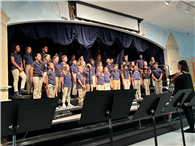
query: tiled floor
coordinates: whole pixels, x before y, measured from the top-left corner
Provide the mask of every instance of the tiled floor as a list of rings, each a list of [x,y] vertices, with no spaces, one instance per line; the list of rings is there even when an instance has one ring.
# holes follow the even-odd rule
[[[158,141],[158,146],[183,146],[181,131],[180,130],[176,130],[178,131],[175,131],[165,134],[162,135],[157,137]],[[195,133],[184,133],[185,136],[186,146],[195,146]],[[155,146],[154,142],[154,138],[150,138],[150,139],[136,143],[132,145],[128,145],[131,146]],[[185,127],[184,129],[188,128],[189,127]]]

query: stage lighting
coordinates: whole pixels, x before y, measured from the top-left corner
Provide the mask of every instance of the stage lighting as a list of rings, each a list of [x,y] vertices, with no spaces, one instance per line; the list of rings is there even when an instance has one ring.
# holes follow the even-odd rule
[[[169,5],[171,1],[165,1],[165,4],[168,5]]]
[[[184,3],[180,2],[175,6],[179,9],[180,9],[183,4]]]
[[[188,6],[185,11],[187,13],[189,13],[191,9],[191,8],[192,7]]]

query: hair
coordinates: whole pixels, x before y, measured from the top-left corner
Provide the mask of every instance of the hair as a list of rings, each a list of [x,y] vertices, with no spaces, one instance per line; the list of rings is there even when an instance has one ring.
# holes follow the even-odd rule
[[[47,47],[47,45],[43,45],[42,48],[42,49],[46,47]]]
[[[57,57],[60,58],[57,56],[53,56],[52,60],[53,58],[53,60],[57,58]]]
[[[151,59],[155,57],[150,57],[150,65],[152,63]],[[155,62],[155,59],[154,60]]]
[[[147,62],[148,61],[144,61],[144,63],[147,63],[148,66],[148,63]]]
[[[79,69],[83,69],[82,68],[81,66],[77,66],[78,71]]]
[[[104,67],[104,69],[108,69],[108,67]]]
[[[154,62],[153,66],[155,64],[159,65],[158,64],[158,62]]]
[[[49,54],[45,54],[43,57],[43,62],[47,62],[46,59],[47,56],[49,56]]]
[[[181,65],[181,71],[189,72],[189,68],[187,62],[185,60],[181,60],[177,63],[180,65]]]
[[[90,63],[95,59],[91,58],[89,59],[89,63]]]
[[[83,63],[84,61],[85,65],[86,68],[86,64],[84,60],[79,62],[79,67],[80,65],[83,69],[84,68]]]
[[[98,61],[97,64],[97,66],[101,66],[99,65],[102,64],[102,62]]]
[[[50,61],[48,62],[47,63],[47,70],[49,70],[49,68],[50,64],[54,64]]]
[[[42,55],[40,53],[36,53],[34,56],[34,58],[38,56],[38,55]]]
[[[29,55],[32,56],[32,53],[28,54],[30,53],[27,53],[28,48],[30,47],[31,48],[30,46],[26,46],[25,49],[25,55]]]
[[[67,55],[62,55],[61,59],[64,59],[66,57],[67,59]]]
[[[64,64],[66,65],[63,65],[62,69],[62,73],[64,73],[64,77],[67,78],[67,75],[69,72],[67,69],[69,65],[68,64]]]
[[[98,54],[95,59],[97,62],[98,60],[98,56],[100,55],[101,57],[101,54]],[[102,61],[102,60],[103,59],[99,60]]]
[[[113,68],[117,66],[118,66],[118,64],[114,64],[113,67]]]
[[[16,51],[16,47],[20,45],[17,44],[13,44],[12,46],[11,44],[11,49],[12,51],[10,52],[15,52]],[[20,52],[16,52],[19,54],[20,54]]]
[[[101,66],[97,66],[96,72],[102,74],[103,72],[102,70],[100,73],[100,70],[99,72],[100,68],[104,68]]]
[[[123,71],[126,71],[129,69],[126,70],[125,67],[129,67],[125,64],[123,66]]]
[[[134,65],[133,68],[133,69],[138,66]]]

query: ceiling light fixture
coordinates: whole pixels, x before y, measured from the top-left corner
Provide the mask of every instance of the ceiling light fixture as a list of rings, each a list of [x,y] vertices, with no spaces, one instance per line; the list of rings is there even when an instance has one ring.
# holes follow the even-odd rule
[[[191,9],[191,8],[192,7],[188,6],[185,11],[187,13],[189,13]]]
[[[179,9],[180,9],[183,4],[184,3],[180,2],[175,6]]]
[[[165,1],[165,4],[168,5],[169,5],[171,1]]]

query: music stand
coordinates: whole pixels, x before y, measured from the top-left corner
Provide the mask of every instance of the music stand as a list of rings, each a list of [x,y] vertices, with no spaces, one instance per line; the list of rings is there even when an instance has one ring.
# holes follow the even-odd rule
[[[56,106],[57,106],[58,98],[52,98],[50,99],[46,99],[26,100],[18,100],[7,102],[3,102],[1,103],[2,113],[2,123],[1,128],[2,126],[2,135],[8,135],[12,134],[13,141],[11,145],[16,146],[16,134],[19,133],[44,129],[50,128],[53,118]]]
[[[194,92],[193,89],[187,89],[183,90],[180,90],[176,93],[174,97],[167,106],[167,107],[164,108],[163,111],[171,111],[176,108],[178,114],[180,119],[180,123],[182,135],[183,144],[184,146],[186,145],[185,142],[185,138],[184,136],[183,125],[181,111],[181,107],[183,104],[188,98],[191,93]]]
[[[86,95],[82,111],[81,118],[79,123],[82,125],[85,124],[89,124],[101,122],[109,121],[110,141],[111,146],[113,146],[113,139],[112,124],[112,120],[122,119],[123,118],[127,118],[129,114],[130,109],[133,101],[136,90],[134,89],[132,90],[123,90],[112,92],[114,91],[106,91],[88,92]],[[93,105],[97,105],[97,107],[95,106]]]
[[[154,94],[146,96],[145,98],[140,105],[137,111],[133,117],[129,117],[130,120],[140,119],[145,117],[152,116],[153,122],[154,134],[155,146],[158,146],[157,139],[156,129],[156,125],[155,116],[161,113],[161,112],[165,105],[169,100],[172,93],[165,93],[163,94]]]

